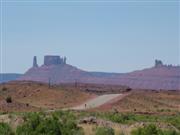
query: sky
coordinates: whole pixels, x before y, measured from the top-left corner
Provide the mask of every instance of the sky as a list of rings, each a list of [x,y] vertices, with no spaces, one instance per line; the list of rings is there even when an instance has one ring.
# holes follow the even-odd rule
[[[41,65],[43,64],[44,55],[58,55],[67,57],[67,63],[82,69],[89,71],[117,72],[122,73],[145,68],[152,67],[155,59],[161,59],[164,63],[176,65],[180,63],[180,26],[179,28],[180,20],[180,3],[177,1],[171,1],[165,0],[153,1],[143,0],[139,1],[135,0],[128,1],[86,1],[47,1],[36,1],[26,0],[22,1],[12,0],[5,0],[1,2],[1,72],[6,73],[25,73],[32,65],[33,56],[37,56],[38,64]]]

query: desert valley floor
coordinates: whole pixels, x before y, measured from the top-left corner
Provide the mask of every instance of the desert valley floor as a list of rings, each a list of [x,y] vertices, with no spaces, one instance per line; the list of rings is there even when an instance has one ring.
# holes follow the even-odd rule
[[[86,135],[94,135],[95,133],[94,129],[98,127],[111,127],[115,131],[115,135],[119,135],[122,131],[126,135],[130,135],[134,128],[142,127],[152,123],[161,129],[165,129],[174,130],[179,134],[180,128],[178,125],[180,121],[179,115],[180,113],[180,91],[172,90],[146,90],[132,89],[128,87],[115,85],[86,84],[80,83],[74,83],[55,85],[49,85],[45,83],[36,82],[28,81],[11,81],[13,82],[4,83],[0,85],[0,122],[9,123],[12,128],[16,130],[18,126],[22,124],[24,120],[22,114],[37,113],[42,112],[47,115],[57,113],[62,111],[64,115],[71,113],[77,117],[78,127],[81,127]],[[168,121],[173,120],[178,120],[174,123]]]

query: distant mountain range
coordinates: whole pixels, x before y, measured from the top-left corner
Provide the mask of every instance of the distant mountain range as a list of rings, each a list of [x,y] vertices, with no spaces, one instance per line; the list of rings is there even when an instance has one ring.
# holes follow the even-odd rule
[[[1,74],[0,75],[0,83],[6,82],[18,79],[22,74],[10,73],[3,73]]]
[[[49,82],[56,84],[63,83],[73,83],[77,82],[86,83],[109,84],[118,85],[125,85],[135,89],[153,89],[157,90],[161,89],[170,90],[180,90],[180,66],[164,65],[161,60],[156,60],[155,62],[155,66],[145,69],[128,73],[115,73],[93,72],[88,72],[77,68],[71,65],[67,64],[66,63],[66,57],[62,58],[59,56],[45,56],[43,65],[39,67],[37,63],[36,57],[34,57],[33,63],[33,67],[29,69],[26,73],[18,78],[18,80],[27,80],[44,82],[48,83]]]

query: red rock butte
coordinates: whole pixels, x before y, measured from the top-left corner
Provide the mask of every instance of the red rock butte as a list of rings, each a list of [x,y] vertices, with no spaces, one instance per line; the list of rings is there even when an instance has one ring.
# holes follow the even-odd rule
[[[47,55],[45,56],[44,57],[44,65],[49,66],[49,65],[53,65],[66,64],[66,57],[62,57],[62,58],[59,56]]]
[[[44,82],[48,83],[49,79],[51,79],[52,83],[56,84],[63,83],[73,83],[77,81],[81,83],[87,83],[104,84],[123,85],[128,86],[135,89],[153,89],[158,90],[162,89],[169,90],[180,90],[180,66],[166,65],[160,60],[155,60],[155,65],[152,67],[141,70],[135,71],[128,73],[116,73],[94,72],[90,72],[82,70],[66,63],[66,57],[62,57],[54,55],[48,55],[44,56],[44,64],[40,66],[38,66],[36,57],[33,58],[33,67],[28,70],[25,74],[21,76],[19,80],[26,80]]]

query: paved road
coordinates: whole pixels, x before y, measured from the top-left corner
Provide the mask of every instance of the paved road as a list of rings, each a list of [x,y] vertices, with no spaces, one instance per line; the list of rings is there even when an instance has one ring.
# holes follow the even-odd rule
[[[90,100],[86,102],[81,105],[71,108],[71,109],[76,110],[83,110],[97,107],[109,102],[110,101],[113,99],[117,98],[119,96],[123,94],[105,94],[107,95],[102,95]]]

